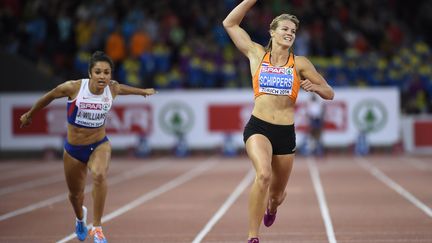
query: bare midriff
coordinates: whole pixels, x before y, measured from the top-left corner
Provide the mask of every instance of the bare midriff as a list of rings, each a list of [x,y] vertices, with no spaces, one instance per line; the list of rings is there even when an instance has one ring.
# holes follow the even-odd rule
[[[294,124],[294,115],[295,105],[291,99],[286,96],[281,96],[264,94],[256,97],[254,107],[252,114],[256,117],[260,119],[273,124],[282,125],[290,125]]]
[[[104,126],[97,128],[82,128],[74,126],[68,123],[67,128],[68,131],[67,136],[68,142],[73,145],[85,145],[94,143],[99,141],[103,139],[106,135],[105,126]]]

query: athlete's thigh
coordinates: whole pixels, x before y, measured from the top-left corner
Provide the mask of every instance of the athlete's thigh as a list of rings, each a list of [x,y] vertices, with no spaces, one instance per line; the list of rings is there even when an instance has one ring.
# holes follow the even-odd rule
[[[246,142],[246,151],[254,166],[256,171],[266,171],[271,172],[272,149],[271,144],[267,137],[261,134],[253,134]]]
[[[87,165],[74,158],[65,151],[63,152],[64,170],[65,176],[68,187],[71,192],[75,192],[76,193],[84,191],[86,177],[87,173]]]
[[[109,141],[108,141],[101,144],[94,150],[89,159],[88,166],[90,170],[94,172],[99,171],[104,171],[108,170],[109,164],[109,162],[111,158],[111,145]]]
[[[275,155],[273,156],[272,165],[272,177],[271,188],[275,190],[280,191],[284,190],[287,184],[290,175],[292,170],[295,154],[287,154],[285,155]]]

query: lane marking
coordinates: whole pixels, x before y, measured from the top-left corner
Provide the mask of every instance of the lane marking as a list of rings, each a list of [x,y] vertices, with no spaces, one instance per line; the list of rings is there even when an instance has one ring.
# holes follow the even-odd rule
[[[0,196],[10,193],[16,192],[41,186],[50,184],[64,180],[64,176],[63,174],[61,175],[56,175],[48,177],[33,180],[7,187],[3,188],[0,189]]]
[[[334,231],[329,211],[326,201],[324,191],[321,182],[318,169],[315,160],[311,158],[308,158],[307,161],[308,166],[311,177],[314,187],[316,195],[318,199],[321,215],[323,219],[326,230],[326,232],[329,243],[334,243],[338,242],[336,240]]]
[[[40,172],[49,172],[57,170],[63,172],[62,167],[57,167],[56,165],[58,164],[49,162],[50,163],[49,165],[45,164],[43,166],[39,166],[33,167],[32,166],[18,169],[10,172],[8,172],[4,175],[1,176],[0,179],[2,181],[9,179],[14,179],[20,177],[27,176],[32,174],[36,174]]]
[[[9,186],[0,189],[0,196],[10,193],[12,193],[24,190],[35,188],[41,186],[47,185],[58,182],[64,180],[64,173],[61,173],[61,174],[43,178],[33,180],[22,183]]]
[[[398,193],[415,206],[421,210],[427,215],[432,218],[432,209],[430,208],[401,186],[397,183],[387,176],[376,167],[373,165],[367,160],[363,158],[356,158],[356,162],[362,167],[368,171],[374,176],[389,187]]]
[[[35,210],[41,208],[51,205],[55,203],[63,201],[68,199],[68,192],[66,192],[38,202],[31,204],[27,206],[10,212],[2,215],[0,215],[0,221],[1,221],[21,215]],[[108,185],[112,185],[117,184],[124,181],[149,173],[162,167],[166,166],[170,163],[165,161],[163,162],[152,162],[155,164],[148,165],[146,164],[131,171],[126,172],[118,175],[109,179],[108,180]],[[91,183],[85,187],[84,193],[90,192],[92,188]]]
[[[426,171],[428,170],[432,170],[432,167],[429,166],[428,163],[425,162],[421,160],[415,158],[409,157],[399,157],[398,159],[403,162],[407,162],[417,169]]]
[[[162,194],[171,190],[187,182],[214,166],[218,161],[214,158],[210,158],[198,166],[160,186],[152,191],[146,193],[136,199],[116,210],[102,217],[102,223],[107,222],[135,208],[148,201],[157,197]],[[64,243],[76,238],[76,234],[73,233],[56,242],[58,243]],[[92,223],[86,226],[89,230],[92,226]]]
[[[250,184],[255,176],[255,171],[252,169],[250,169],[246,176],[242,180],[231,194],[218,210],[208,222],[202,230],[200,231],[192,242],[193,243],[200,243],[204,237],[208,234],[213,227],[220,219],[232,205],[243,192]]]

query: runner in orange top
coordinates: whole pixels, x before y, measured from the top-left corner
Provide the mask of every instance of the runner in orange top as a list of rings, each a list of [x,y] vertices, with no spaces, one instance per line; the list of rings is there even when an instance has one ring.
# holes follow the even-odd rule
[[[223,22],[225,28],[237,48],[249,59],[255,97],[254,106],[251,117],[244,131],[244,138],[247,153],[256,171],[256,177],[251,189],[249,201],[249,222],[248,243],[259,243],[259,227],[264,217],[264,223],[268,228],[275,221],[277,208],[282,202],[286,194],[285,189],[292,169],[295,150],[294,109],[299,87],[308,92],[314,92],[324,99],[333,99],[334,95],[333,89],[329,86],[324,78],[318,73],[313,65],[306,57],[294,55],[292,49],[299,21],[294,15],[283,14],[275,18],[270,25],[270,41],[266,48],[253,41],[245,30],[241,28],[240,24],[246,13],[256,2],[256,0],[244,0],[230,12]]]

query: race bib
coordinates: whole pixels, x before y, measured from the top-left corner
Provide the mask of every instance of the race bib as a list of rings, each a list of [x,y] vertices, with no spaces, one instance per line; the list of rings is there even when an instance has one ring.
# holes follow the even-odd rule
[[[277,95],[291,95],[292,91],[292,87],[294,78],[293,72],[293,68],[285,67],[274,67],[262,66],[259,78],[259,92]]]

